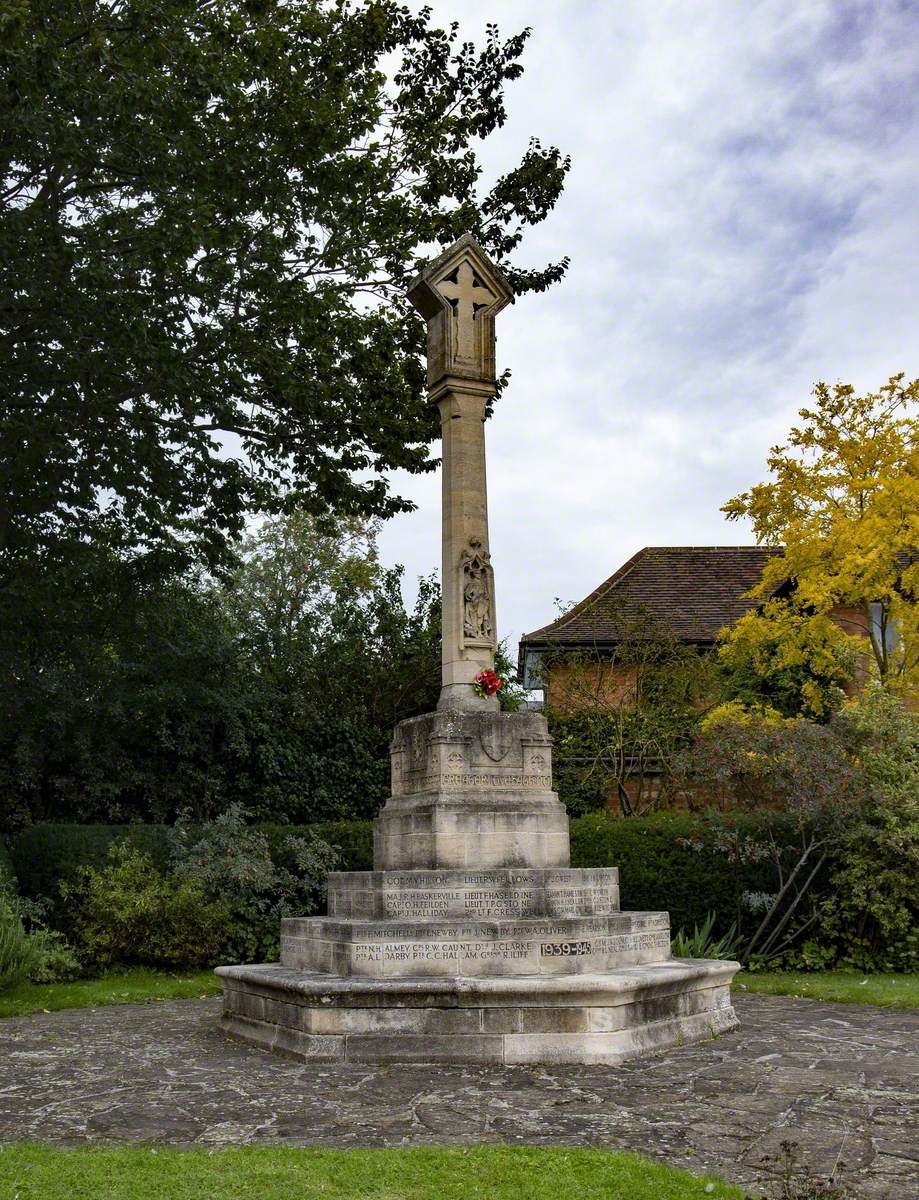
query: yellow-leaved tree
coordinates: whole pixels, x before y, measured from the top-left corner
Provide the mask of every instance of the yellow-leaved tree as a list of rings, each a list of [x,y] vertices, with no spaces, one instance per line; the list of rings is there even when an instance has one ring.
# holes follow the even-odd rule
[[[774,447],[767,458],[771,479],[730,500],[723,508],[730,519],[750,518],[759,544],[785,548],[768,562],[754,595],[760,603],[722,636],[721,657],[728,666],[754,680],[771,681],[778,693],[796,694],[798,710],[813,717],[827,714],[842,689],[870,677],[915,705],[919,700],[919,379],[905,385],[903,373],[892,377],[878,392],[858,396],[850,384],[815,385],[813,406],[800,410],[802,424],[791,429],[786,445]]]

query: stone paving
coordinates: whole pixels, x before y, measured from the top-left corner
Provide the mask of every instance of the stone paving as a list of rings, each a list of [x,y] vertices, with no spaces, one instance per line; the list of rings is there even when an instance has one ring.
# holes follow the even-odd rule
[[[61,1012],[0,1021],[0,1141],[31,1139],[67,1145],[152,1143],[177,1146],[274,1145],[344,1147],[456,1144],[486,1142],[581,1145],[632,1150],[700,1173],[714,1172],[743,1185],[762,1179],[760,1160],[786,1140],[796,1140],[812,1169],[827,1170],[841,1155],[854,1197],[914,1200],[919,1196],[919,1012],[741,994],[736,1003],[742,1026],[738,1033],[618,1066],[515,1067],[311,1065],[284,1060],[262,1050],[233,1043],[216,1031],[220,999],[177,1001]]]

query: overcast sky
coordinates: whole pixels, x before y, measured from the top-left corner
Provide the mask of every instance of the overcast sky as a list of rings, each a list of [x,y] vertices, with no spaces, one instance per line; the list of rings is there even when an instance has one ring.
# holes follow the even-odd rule
[[[513,381],[487,428],[491,555],[495,566],[499,631],[515,654],[518,637],[556,616],[555,600],[576,602],[644,545],[739,544],[754,541],[748,528],[725,522],[719,506],[764,476],[766,453],[784,435],[818,378],[874,389],[895,372],[919,373],[919,2],[780,0],[623,0],[619,3],[578,0],[451,0],[433,4],[438,20],[460,19],[461,34],[479,43],[488,20],[507,34],[532,25],[522,77],[508,89],[509,122],[482,147],[488,168],[497,174],[519,158],[531,134],[573,156],[568,185],[553,215],[528,235],[518,262],[534,266],[568,253],[572,263],[566,281],[545,293],[526,296],[498,317],[498,367],[512,369]],[[407,580],[439,569],[440,476],[397,479],[419,510],[388,523],[380,540],[384,560],[405,564]]]

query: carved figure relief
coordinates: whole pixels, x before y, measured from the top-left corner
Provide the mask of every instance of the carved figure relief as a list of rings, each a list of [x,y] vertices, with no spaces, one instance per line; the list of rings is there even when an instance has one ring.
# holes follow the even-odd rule
[[[491,576],[490,556],[478,538],[472,538],[463,553],[461,561],[463,608],[463,627],[464,639],[476,642],[493,643],[495,637],[492,615]]]

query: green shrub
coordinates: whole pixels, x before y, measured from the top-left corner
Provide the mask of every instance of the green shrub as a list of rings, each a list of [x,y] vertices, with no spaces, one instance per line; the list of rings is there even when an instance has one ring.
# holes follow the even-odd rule
[[[229,938],[230,915],[224,904],[207,902],[200,882],[189,879],[176,879],[159,870],[150,857],[124,841],[110,846],[104,866],[84,866],[78,869],[76,879],[62,884],[61,893],[69,915],[68,930],[84,965],[94,971],[116,965],[141,965],[177,970],[216,964],[223,944]]]
[[[671,945],[671,953],[676,957],[682,957],[726,960],[736,958],[740,948],[736,924],[732,924],[727,932],[719,938],[715,938],[713,932],[716,921],[716,914],[710,911],[701,925],[695,924],[691,935],[681,928],[673,937]]]
[[[40,903],[20,898],[7,885],[0,888],[0,991],[26,978],[35,983],[60,982],[74,978],[79,972],[79,962],[63,936],[45,925],[43,915],[46,906]]]
[[[35,940],[25,930],[19,911],[8,896],[0,893],[0,992],[26,979],[34,968],[38,966],[40,959],[40,949]]]
[[[337,851],[337,871],[367,871],[373,869],[373,824],[371,820],[322,822],[310,825],[290,825],[259,823],[256,827],[267,838],[274,862],[279,866],[294,870],[296,865],[291,850],[286,844],[291,837],[302,837],[311,832]]]
[[[904,709],[899,701],[878,688],[868,691],[834,718],[833,729],[860,762],[871,784],[858,820],[849,829],[833,856],[830,885],[819,909],[819,921],[813,939],[791,965],[810,966],[815,956],[820,955],[819,965],[837,965],[878,972],[919,970],[919,741],[919,716]]]
[[[290,868],[275,863],[267,836],[257,827],[246,823],[247,812],[237,805],[231,805],[225,813],[197,828],[179,821],[170,833],[172,852],[170,867],[174,880],[194,883],[200,887],[205,902],[221,904],[227,915],[219,956],[224,961],[258,961],[277,958],[279,951],[279,922],[284,915],[310,915],[320,910],[325,897],[326,876],[337,863],[336,852],[310,828],[295,834],[289,832],[280,848],[292,863]]]
[[[148,856],[157,868],[168,869],[171,852],[168,825],[88,825],[41,823],[22,829],[10,842],[10,856],[22,895],[56,897],[59,883],[74,879],[82,866],[102,867],[113,842],[124,841]],[[309,830],[338,850],[339,870],[371,870],[373,865],[372,821],[334,821],[310,825],[258,824],[254,827],[266,835],[274,864],[295,870],[294,857],[284,843],[291,836],[306,836]],[[64,915],[56,904],[55,916],[62,920]]]
[[[125,841],[145,855],[159,868],[167,867],[169,856],[168,827],[164,825],[91,825],[42,823],[26,827],[11,839],[9,849],[21,894],[28,897],[56,896],[59,883],[75,879],[81,867],[100,867],[106,863],[110,847],[116,842]]]
[[[719,820],[732,830],[732,845],[726,847],[718,825],[709,815],[678,812],[660,812],[644,816],[618,819],[606,813],[589,814],[571,821],[571,863],[577,867],[618,866],[622,909],[670,912],[672,929],[688,929],[703,921],[709,911],[717,914],[715,933],[720,938],[734,922],[740,931],[750,930],[754,898],[775,892],[775,868],[766,858],[743,851],[771,835],[779,845],[794,846],[795,822],[782,814],[732,814]]]
[[[17,889],[17,882],[12,860],[6,845],[0,840],[0,892],[10,891],[14,893]]]

